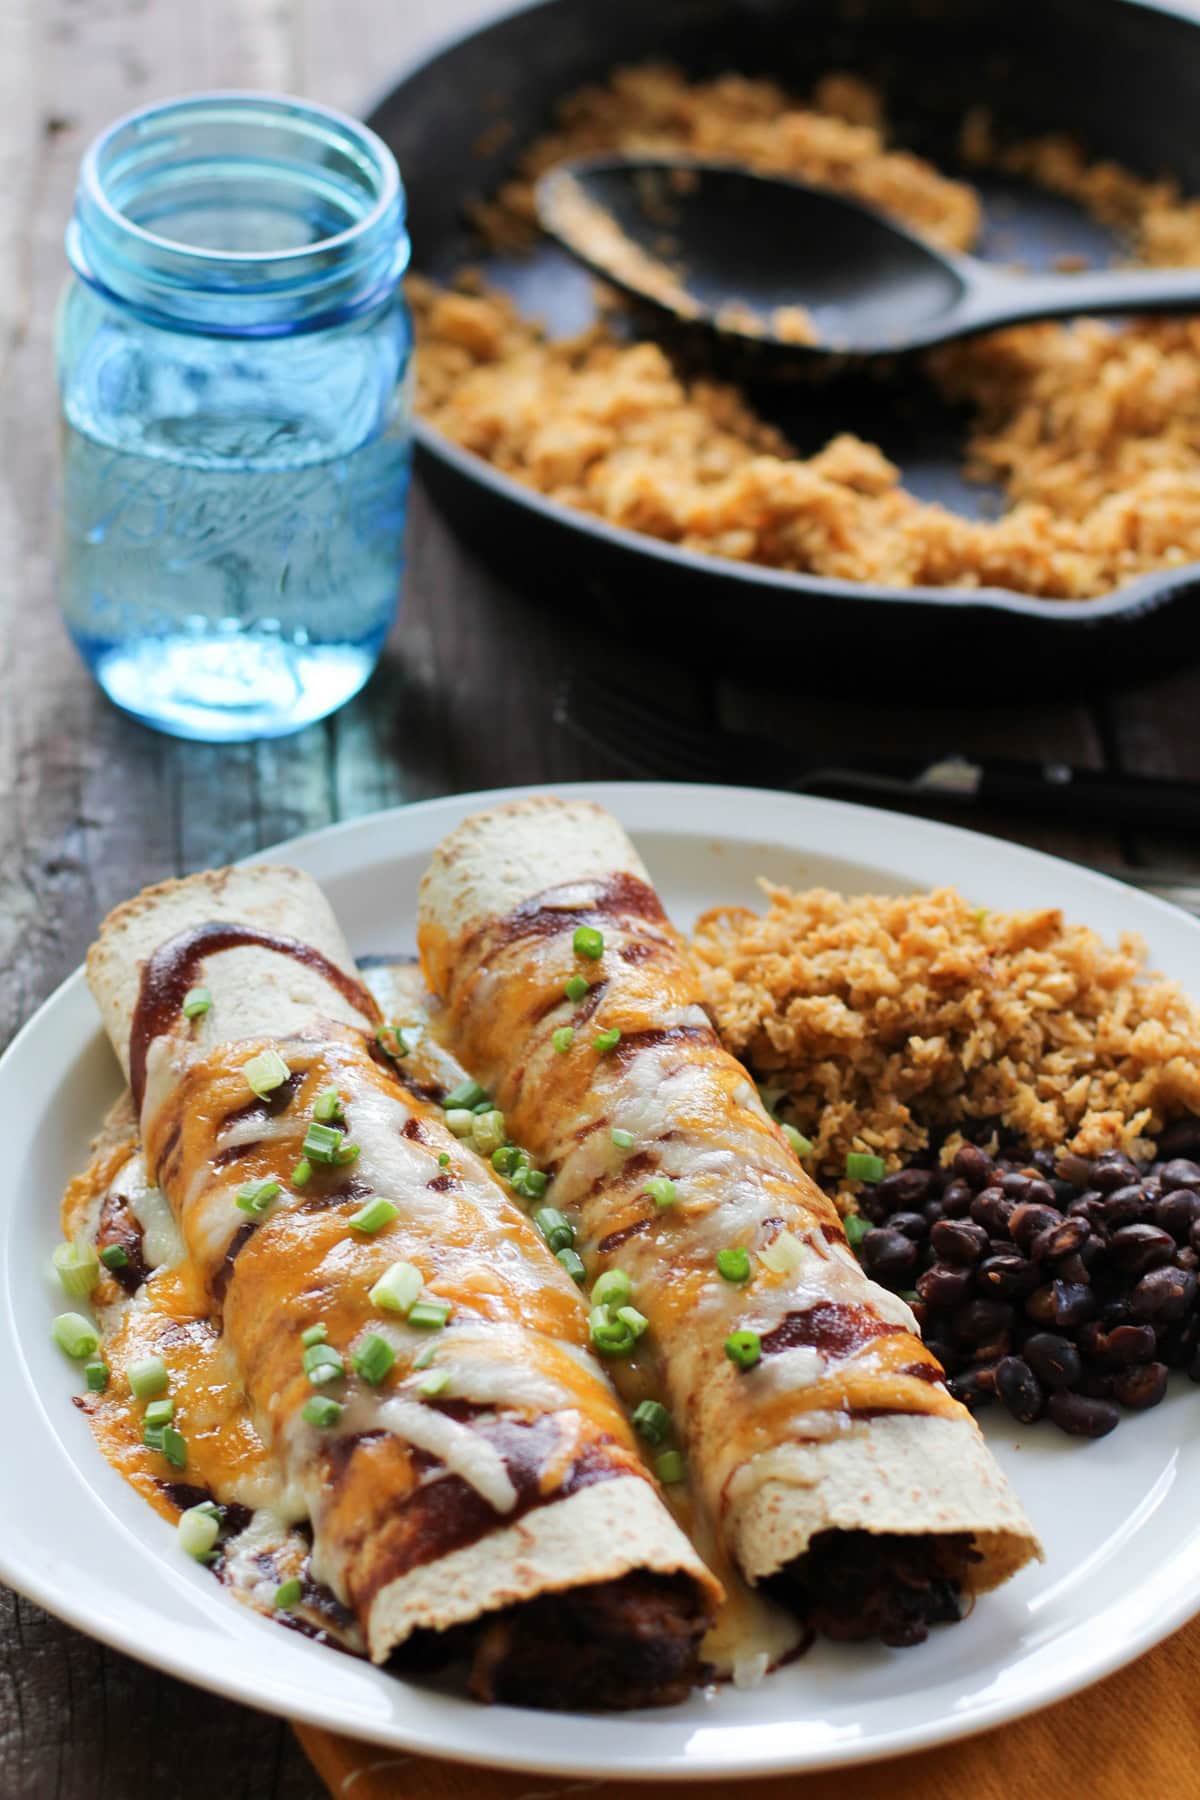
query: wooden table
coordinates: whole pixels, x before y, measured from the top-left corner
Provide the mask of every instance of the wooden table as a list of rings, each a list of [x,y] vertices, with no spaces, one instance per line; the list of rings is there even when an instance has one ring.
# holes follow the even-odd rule
[[[56,413],[51,350],[54,304],[65,274],[61,240],[79,157],[93,134],[119,112],[177,91],[222,85],[289,89],[355,109],[422,40],[490,10],[488,0],[104,0],[0,0],[0,311],[4,402],[0,428],[0,748],[0,1045],[77,963],[102,912],[145,882],[239,857],[294,833],[397,803],[475,787],[623,774],[553,721],[555,688],[579,647],[562,621],[526,604],[447,531],[416,484],[404,609],[381,669],[364,694],[338,717],[284,742],[210,750],[151,735],[109,708],[78,664],[57,620],[52,563]],[[13,1800],[207,1800],[215,1789],[252,1800],[303,1800],[324,1793],[285,1724],[183,1686],[96,1644],[0,1590],[0,1794]],[[1200,776],[1200,670],[1186,670],[1070,703],[1040,703],[1035,680],[1007,706],[979,706],[969,667],[953,672],[949,707],[940,693],[892,694],[886,670],[857,707],[824,701],[798,660],[793,683],[766,693],[688,673],[677,664],[645,672],[678,707],[804,739],[810,748],[871,743],[1058,756],[1093,765]],[[979,825],[1087,860],[1200,868],[1200,845],[1160,844],[1137,836],[1029,829],[986,818]]]

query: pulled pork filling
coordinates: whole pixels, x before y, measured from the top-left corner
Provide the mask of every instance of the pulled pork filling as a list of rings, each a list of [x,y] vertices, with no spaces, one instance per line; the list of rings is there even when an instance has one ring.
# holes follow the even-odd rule
[[[890,1646],[903,1647],[923,1642],[931,1625],[956,1621],[963,1615],[963,1593],[970,1563],[980,1560],[968,1533],[914,1536],[828,1530],[814,1536],[806,1554],[763,1583],[764,1590],[801,1617],[817,1633],[838,1641],[859,1641],[875,1638]]]

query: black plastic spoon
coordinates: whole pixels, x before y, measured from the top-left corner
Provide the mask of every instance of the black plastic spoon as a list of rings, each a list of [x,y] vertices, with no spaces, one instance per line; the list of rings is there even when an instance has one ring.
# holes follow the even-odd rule
[[[859,201],[783,177],[758,174],[737,166],[659,156],[603,156],[562,163],[541,176],[534,193],[542,227],[589,268],[636,299],[732,340],[806,357],[893,355],[1015,323],[1079,314],[1200,311],[1200,269],[1015,275],[966,255],[941,251]]]

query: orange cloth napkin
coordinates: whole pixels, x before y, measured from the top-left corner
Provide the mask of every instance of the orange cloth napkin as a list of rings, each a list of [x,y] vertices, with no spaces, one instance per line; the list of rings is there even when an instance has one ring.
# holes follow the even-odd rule
[[[810,1776],[768,1778],[753,1784],[753,1800],[1026,1800],[1076,1800],[1193,1800],[1200,1792],[1200,1623],[1198,1619],[1128,1668],[1083,1693],[1031,1717],[962,1742],[899,1759]],[[336,1800],[571,1800],[584,1795],[602,1800],[669,1800],[673,1788],[656,1783],[587,1781],[581,1778],[511,1774],[413,1757],[306,1726],[296,1726],[300,1742]],[[745,1800],[746,1781],[688,1784],[688,1792],[706,1800]]]

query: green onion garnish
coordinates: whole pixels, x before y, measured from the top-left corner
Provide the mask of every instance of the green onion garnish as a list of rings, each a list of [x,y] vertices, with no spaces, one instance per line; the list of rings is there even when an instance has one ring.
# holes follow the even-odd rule
[[[574,1228],[566,1218],[558,1209],[551,1207],[543,1207],[533,1215],[533,1223],[553,1251],[573,1247],[575,1236]]]
[[[300,1602],[303,1596],[303,1586],[301,1581],[294,1577],[285,1581],[276,1588],[273,1598],[273,1607],[278,1610],[291,1608]]]
[[[291,1175],[291,1183],[293,1187],[300,1188],[304,1187],[312,1177],[313,1169],[312,1163],[306,1158],[302,1158],[295,1166]]]
[[[640,1338],[649,1329],[649,1320],[639,1311],[631,1305],[621,1305],[616,1308],[615,1317],[627,1326],[635,1339]]]
[[[99,1260],[107,1269],[114,1271],[128,1266],[130,1259],[125,1249],[120,1244],[110,1244],[99,1251]]]
[[[104,1391],[107,1386],[110,1376],[109,1366],[102,1360],[90,1360],[85,1364],[84,1375],[88,1392],[98,1393]]]
[[[848,1152],[846,1159],[846,1174],[848,1178],[874,1183],[882,1179],[885,1173],[886,1164],[883,1158],[872,1153]]]
[[[100,1340],[99,1334],[92,1322],[79,1313],[69,1312],[57,1316],[52,1323],[52,1336],[61,1349],[69,1356],[76,1359],[90,1358],[98,1348]]]
[[[567,981],[564,988],[565,997],[573,1003],[578,1003],[585,998],[589,990],[589,985],[585,977],[581,974],[573,974]]]
[[[328,1337],[327,1325],[322,1321],[305,1329],[301,1334],[301,1344],[306,1348],[326,1342]]]
[[[589,1314],[589,1332],[591,1343],[603,1355],[619,1356],[629,1354],[635,1341],[635,1333],[626,1321],[613,1314],[608,1304],[594,1305]]]
[[[621,1037],[620,1028],[612,1027],[600,1032],[593,1042],[593,1047],[599,1054],[607,1054],[615,1048]]]
[[[491,1156],[491,1165],[497,1173],[506,1176],[512,1173],[518,1162],[519,1154],[517,1147],[511,1144],[506,1144],[495,1150]]]
[[[655,1459],[656,1474],[663,1485],[671,1485],[681,1483],[686,1477],[685,1463],[681,1453],[675,1449],[664,1452]]]
[[[363,1337],[358,1346],[351,1354],[351,1363],[358,1375],[370,1385],[377,1386],[382,1382],[395,1362],[395,1352],[385,1338],[375,1333],[369,1333]]]
[[[751,1368],[761,1359],[761,1341],[758,1333],[748,1328],[731,1333],[725,1340],[725,1351],[730,1360],[743,1370]]]
[[[169,1424],[162,1428],[161,1454],[175,1467],[179,1469],[185,1468],[187,1463],[187,1453],[186,1442],[182,1434],[172,1425]]]
[[[602,932],[596,928],[587,925],[576,928],[572,941],[575,954],[592,961],[600,960],[604,950],[604,940]]]
[[[313,1116],[315,1120],[325,1123],[334,1123],[340,1119],[342,1111],[341,1096],[336,1088],[329,1088],[321,1092],[315,1100],[313,1108]]]
[[[249,1182],[240,1187],[236,1196],[236,1202],[239,1208],[248,1214],[259,1216],[265,1213],[273,1200],[282,1192],[280,1182],[270,1179]]]
[[[632,1148],[635,1140],[632,1132],[622,1128],[613,1128],[610,1135],[612,1144],[620,1149],[627,1150]]]
[[[95,1248],[79,1237],[73,1242],[60,1243],[53,1252],[52,1261],[64,1291],[73,1298],[84,1299],[91,1293],[100,1279],[100,1264]]]
[[[632,1412],[632,1422],[636,1431],[652,1445],[661,1444],[671,1431],[671,1419],[668,1410],[662,1403],[652,1400],[644,1400]]]
[[[305,1422],[315,1427],[322,1429],[331,1427],[339,1421],[343,1412],[343,1407],[329,1396],[317,1395],[307,1400],[301,1410],[301,1415]]]
[[[424,1299],[413,1305],[408,1314],[408,1325],[424,1329],[442,1329],[450,1316],[451,1308],[449,1303],[438,1300]]]
[[[291,1070],[276,1050],[269,1048],[250,1059],[243,1067],[243,1073],[250,1088],[260,1098],[266,1098],[290,1078]]]
[[[475,1114],[480,1115],[493,1109],[491,1100],[485,1097],[483,1100],[475,1104],[470,1110]]]
[[[159,1427],[171,1423],[175,1414],[175,1402],[171,1397],[154,1399],[147,1404],[143,1417],[144,1426]]]
[[[437,1161],[440,1168],[445,1168],[450,1165],[451,1157],[449,1151],[443,1151],[438,1154]]]
[[[177,1525],[177,1542],[184,1552],[198,1561],[206,1560],[216,1544],[220,1529],[220,1516],[205,1504],[187,1509],[180,1515]]]
[[[574,1026],[563,1026],[554,1030],[552,1034],[552,1043],[555,1053],[564,1054],[571,1049],[575,1035]]]
[[[674,1204],[677,1197],[676,1185],[669,1177],[657,1176],[647,1180],[642,1191],[652,1199],[657,1208],[664,1209]]]
[[[351,1216],[348,1222],[351,1227],[366,1234],[374,1234],[399,1216],[399,1210],[393,1203],[382,1196],[374,1196],[355,1214]]]
[[[135,1398],[141,1400],[153,1399],[165,1393],[169,1385],[169,1374],[165,1363],[159,1355],[152,1355],[128,1365],[126,1372],[129,1387]]]
[[[475,1113],[472,1134],[472,1145],[481,1156],[489,1157],[498,1149],[504,1146],[507,1137],[504,1113],[492,1107],[482,1113]]]
[[[750,1257],[747,1249],[741,1245],[723,1248],[717,1252],[716,1263],[719,1274],[727,1281],[734,1283],[742,1283],[749,1279],[751,1271]]]
[[[443,1369],[436,1369],[427,1374],[419,1384],[418,1391],[423,1398],[433,1398],[445,1391],[451,1380],[451,1374],[449,1370]]]
[[[555,1252],[556,1258],[575,1282],[582,1284],[586,1278],[586,1270],[582,1259],[573,1248],[565,1247]]]
[[[791,1124],[785,1123],[781,1126],[790,1146],[798,1157],[803,1158],[808,1156],[812,1153],[813,1143]]]
[[[447,1127],[456,1138],[463,1139],[472,1137],[475,1124],[475,1114],[468,1108],[454,1108],[446,1111],[444,1115],[444,1121]]]
[[[389,1266],[369,1291],[368,1298],[377,1309],[405,1316],[420,1296],[423,1284],[423,1277],[420,1270],[410,1262],[396,1261]]]
[[[186,992],[182,1005],[182,1011],[184,1018],[190,1021],[202,1016],[208,1012],[212,1005],[212,997],[209,990],[202,986],[194,986]]]
[[[544,1171],[526,1167],[522,1167],[514,1174],[512,1184],[515,1190],[524,1197],[531,1200],[539,1198],[545,1193],[549,1178]]]
[[[600,1275],[594,1285],[592,1295],[594,1304],[601,1305],[619,1306],[629,1301],[632,1295],[632,1283],[628,1274],[620,1268],[610,1268]]]
[[[309,1123],[302,1148],[305,1157],[313,1163],[333,1165],[344,1140],[344,1131],[339,1127],[314,1121]]]
[[[395,1025],[385,1024],[378,1027],[375,1034],[376,1040],[385,1054],[394,1061],[409,1054],[410,1047],[401,1029]],[[392,1045],[387,1042],[389,1036],[395,1041]]]
[[[323,1341],[305,1347],[302,1356],[303,1367],[312,1386],[320,1386],[344,1376],[345,1370],[343,1358],[336,1348]]]
[[[869,1221],[855,1211],[844,1216],[843,1223],[849,1245],[857,1253],[865,1237],[872,1228]]]
[[[446,1110],[459,1109],[471,1109],[488,1100],[487,1091],[475,1080],[467,1079],[449,1092],[442,1103]]]

